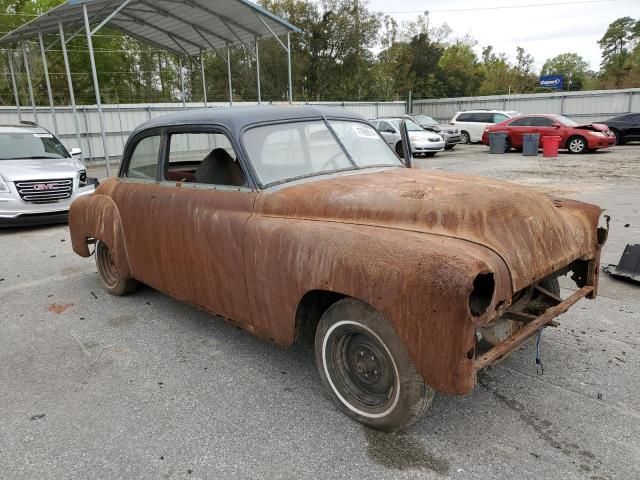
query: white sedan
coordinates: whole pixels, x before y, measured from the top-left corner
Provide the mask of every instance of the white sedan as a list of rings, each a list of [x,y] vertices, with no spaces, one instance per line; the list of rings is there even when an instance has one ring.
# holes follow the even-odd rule
[[[445,140],[439,134],[425,130],[417,124],[411,120],[405,119],[411,145],[411,149],[414,156],[423,155],[430,157],[434,156],[438,152],[443,151],[445,147]],[[402,119],[398,118],[386,117],[376,119],[371,121],[372,125],[379,131],[385,140],[395,151],[398,156],[402,158],[403,152],[400,130],[400,126]]]

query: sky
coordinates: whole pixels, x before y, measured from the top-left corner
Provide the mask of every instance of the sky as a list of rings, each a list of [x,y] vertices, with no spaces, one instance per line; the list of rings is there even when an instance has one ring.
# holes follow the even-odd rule
[[[521,46],[535,58],[534,68],[538,72],[546,60],[562,53],[576,52],[590,64],[590,68],[597,71],[601,61],[600,49],[597,42],[605,32],[610,23],[620,17],[629,16],[636,19],[640,18],[640,0],[532,0],[451,0],[435,2],[430,0],[369,0],[370,10],[391,14],[399,22],[413,19],[425,10],[429,10],[432,23],[436,26],[446,22],[453,30],[452,37],[462,37],[467,34],[474,38],[479,44],[475,49],[479,56],[485,45],[493,45],[494,51],[503,52],[513,61],[516,54],[516,47]],[[506,6],[520,8],[493,8]],[[534,7],[526,5],[539,5]]]

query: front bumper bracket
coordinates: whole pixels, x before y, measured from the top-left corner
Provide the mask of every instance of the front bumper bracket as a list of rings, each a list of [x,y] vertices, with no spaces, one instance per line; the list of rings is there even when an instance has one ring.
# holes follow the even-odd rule
[[[594,292],[594,286],[584,286],[575,292],[569,297],[557,305],[547,309],[544,313],[527,323],[508,338],[474,360],[474,369],[477,371],[499,360],[516,349],[531,337],[535,335],[540,329],[552,323],[553,319],[565,312],[576,303],[583,298],[588,296]]]

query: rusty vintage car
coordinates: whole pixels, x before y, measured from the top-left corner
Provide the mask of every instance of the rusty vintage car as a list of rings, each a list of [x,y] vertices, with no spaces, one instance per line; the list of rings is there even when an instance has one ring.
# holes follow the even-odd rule
[[[266,106],[207,109],[174,114],[145,122],[129,137],[118,176],[104,181],[93,195],[74,201],[69,217],[74,252],[88,258],[95,243],[96,266],[104,288],[115,296],[134,292],[139,282],[226,319],[256,335],[282,346],[314,338],[318,374],[338,407],[348,415],[370,426],[390,432],[411,424],[429,407],[435,391],[451,394],[467,394],[475,387],[477,371],[509,354],[581,298],[596,296],[601,247],[606,239],[606,229],[597,227],[603,210],[596,206],[546,195],[518,185],[476,177],[406,167],[375,130],[361,117],[338,108]],[[563,301],[556,277],[570,273],[578,288]]]

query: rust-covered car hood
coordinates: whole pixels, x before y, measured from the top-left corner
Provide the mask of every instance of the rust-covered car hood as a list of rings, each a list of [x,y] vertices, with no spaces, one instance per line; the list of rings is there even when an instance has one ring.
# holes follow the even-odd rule
[[[316,180],[261,193],[256,204],[256,214],[358,224],[409,230],[461,239],[480,244],[496,252],[510,269],[512,286],[515,292],[580,258],[587,259],[595,258],[597,251],[597,226],[602,210],[597,206],[549,196],[526,187],[485,178],[417,169],[399,168]]]

